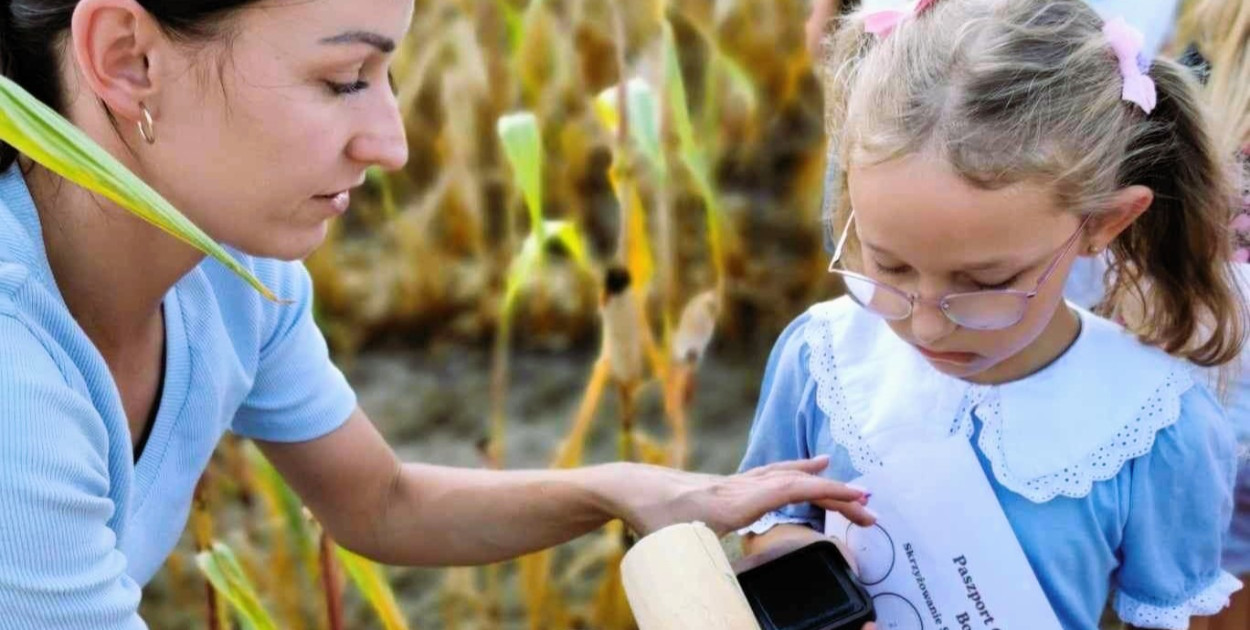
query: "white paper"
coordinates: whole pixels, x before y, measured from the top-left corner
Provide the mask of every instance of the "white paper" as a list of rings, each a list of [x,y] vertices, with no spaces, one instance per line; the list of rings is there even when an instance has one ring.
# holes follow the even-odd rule
[[[856,526],[834,511],[827,514],[825,533],[845,541],[858,563],[861,581],[873,597],[879,630],[970,630],[974,629],[1039,630],[1063,630],[1034,575],[968,440],[961,436],[895,451],[881,468],[852,482],[872,492],[869,505],[880,517],[870,529]]]

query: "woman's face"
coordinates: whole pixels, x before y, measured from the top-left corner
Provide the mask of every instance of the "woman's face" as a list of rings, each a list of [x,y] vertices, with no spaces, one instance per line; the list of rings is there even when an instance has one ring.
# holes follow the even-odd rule
[[[1030,361],[1053,359],[1063,348],[1039,348],[1062,337],[1043,333],[1058,324],[1063,285],[1075,254],[1068,252],[1029,304],[1022,321],[1009,328],[990,332],[957,327],[932,301],[950,293],[995,289],[1032,290],[1080,224],[1078,216],[1061,211],[1051,190],[1034,184],[1020,183],[996,190],[981,189],[964,180],[942,159],[922,152],[873,166],[853,167],[849,173],[849,189],[861,251],[860,269],[867,276],[929,301],[915,304],[911,318],[887,322],[896,334],[914,347],[937,369],[953,376],[981,382],[997,382],[1025,375],[1042,365],[1025,365]],[[1084,239],[1077,241],[1073,250],[1080,252]]]
[[[155,119],[155,144],[132,140],[137,169],[146,180],[213,238],[253,255],[291,260],[305,257],[325,239],[328,221],[347,209],[348,190],[362,183],[368,166],[398,169],[407,161],[405,133],[387,72],[393,50],[408,30],[413,8],[412,0],[322,0],[293,2],[288,0],[257,2],[234,15],[234,38],[197,50],[194,45],[170,47],[186,56],[158,66],[167,72],[152,79],[157,90],[148,105]],[[126,138],[138,138],[136,130],[125,128]]]

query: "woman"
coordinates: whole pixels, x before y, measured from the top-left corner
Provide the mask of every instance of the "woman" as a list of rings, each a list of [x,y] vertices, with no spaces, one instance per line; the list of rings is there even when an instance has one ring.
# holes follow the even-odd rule
[[[747,524],[768,510],[793,501],[814,501],[868,523],[861,492],[815,476],[825,461],[788,462],[761,473],[722,478],[630,464],[613,464],[572,471],[480,471],[400,463],[361,410],[311,318],[311,281],[299,260],[323,242],[328,220],[344,212],[367,167],[399,168],[407,158],[405,139],[386,67],[412,16],[412,0],[227,1],[197,0],[11,0],[0,13],[0,67],[12,79],[66,116],[220,242],[288,304],[269,303],[214,261],[93,194],[60,179],[5,147],[0,163],[0,511],[0,628],[143,628],[137,612],[141,586],[159,569],[185,524],[193,488],[223,431],[253,438],[336,540],[348,548],[382,562],[421,565],[490,563],[563,542],[619,517],[642,534],[673,522],[702,520],[722,533]]]

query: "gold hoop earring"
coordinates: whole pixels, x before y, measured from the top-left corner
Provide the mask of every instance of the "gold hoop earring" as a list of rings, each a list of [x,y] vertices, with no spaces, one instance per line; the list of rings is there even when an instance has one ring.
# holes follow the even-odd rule
[[[154,128],[154,122],[150,111],[144,103],[140,102],[141,115],[142,117],[137,123],[141,135],[145,142],[151,145],[155,143],[156,139]]]

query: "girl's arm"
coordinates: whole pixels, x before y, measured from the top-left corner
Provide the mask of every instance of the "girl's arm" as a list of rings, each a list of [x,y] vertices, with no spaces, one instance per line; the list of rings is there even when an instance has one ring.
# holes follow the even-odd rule
[[[819,532],[803,525],[791,524],[779,524],[761,535],[749,534],[743,537],[742,542],[744,557],[735,564],[735,571],[739,573],[792,551],[817,541],[828,540],[834,543],[857,575],[858,567],[855,559],[843,542],[836,537],[826,536]]]
[[[676,522],[702,521],[721,535],[753,522],[766,512],[789,503],[806,502],[841,512],[854,522],[868,524],[872,519],[857,502],[862,494],[842,484],[813,475],[827,464],[824,459],[776,464],[729,477],[691,473],[637,464],[611,464],[571,470],[499,471],[401,463],[358,407],[344,426],[326,436],[303,443],[260,443],[262,450],[337,541],[353,551],[384,563],[412,565],[462,565],[491,563],[562,543],[598,528],[611,519],[620,518],[642,535]]]

